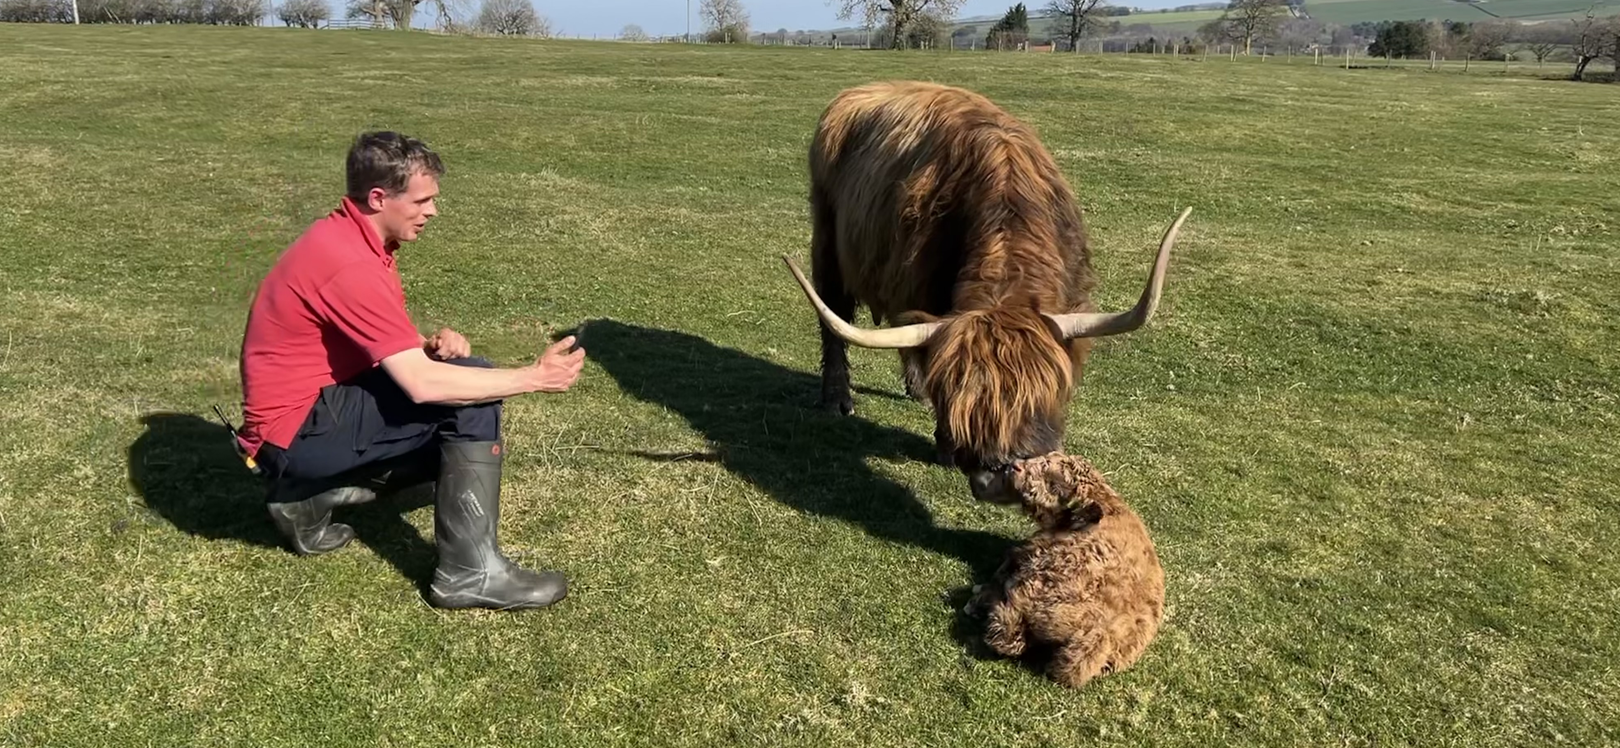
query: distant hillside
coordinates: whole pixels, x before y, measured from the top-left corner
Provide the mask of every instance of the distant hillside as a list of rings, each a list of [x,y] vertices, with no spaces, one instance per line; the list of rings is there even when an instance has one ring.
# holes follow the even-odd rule
[[[1620,0],[1306,0],[1303,7],[1304,17],[1328,23],[1346,25],[1368,22],[1430,19],[1472,22],[1496,19],[1509,19],[1529,23],[1581,18],[1589,7],[1594,7],[1599,16],[1620,15]],[[1112,12],[1123,14],[1106,17],[1105,23],[1117,21],[1124,27],[1150,25],[1157,31],[1187,33],[1220,16],[1226,3],[1192,3],[1171,9],[1151,10],[1124,7]],[[803,37],[824,41],[835,35],[846,43],[860,43],[866,32],[864,28],[850,26],[833,29],[799,32]],[[974,27],[981,38],[1001,15],[984,15],[955,19],[956,30]],[[1036,14],[1036,7],[1044,4],[1025,1],[1030,13],[1031,35],[1044,38],[1049,33],[1054,19]]]

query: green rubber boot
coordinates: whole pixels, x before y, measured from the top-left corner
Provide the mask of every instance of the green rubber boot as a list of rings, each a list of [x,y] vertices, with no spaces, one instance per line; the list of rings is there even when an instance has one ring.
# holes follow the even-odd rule
[[[435,540],[440,558],[429,589],[429,603],[442,608],[524,609],[546,607],[566,597],[567,581],[561,573],[553,571],[533,572],[516,566],[503,555],[498,546],[499,498],[502,470],[502,446],[499,441],[442,443],[439,479],[435,487]]]

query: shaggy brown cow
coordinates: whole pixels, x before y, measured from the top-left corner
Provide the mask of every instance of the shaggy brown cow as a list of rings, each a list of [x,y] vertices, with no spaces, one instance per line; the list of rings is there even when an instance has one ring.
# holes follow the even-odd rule
[[[1031,645],[1053,648],[1047,674],[1059,683],[1077,688],[1095,677],[1131,668],[1157,634],[1162,621],[1165,593],[1163,571],[1146,526],[1090,463],[1077,456],[1054,454],[1016,463],[1009,480],[1025,511],[1041,529],[1024,545],[1012,551],[992,582],[982,588],[966,608],[969,615],[989,614],[985,642],[1003,656],[1021,657]]]
[[[1061,448],[1067,403],[1096,336],[1126,333],[1143,325],[1156,310],[1169,253],[1190,207],[1165,232],[1146,289],[1133,310],[1110,314],[1097,313],[1091,297],[1096,283],[1081,211],[1058,166],[1031,129],[983,97],[959,88],[916,82],[868,84],[841,92],[821,115],[810,151],[813,285],[789,258],[783,258],[821,317],[822,406],[844,414],[853,413],[846,344],[901,350],[908,395],[933,405],[940,462],[956,465],[968,478],[975,497],[984,500],[1005,489],[1004,470],[1012,461]],[[886,329],[859,329],[850,324],[858,303],[868,308],[875,322],[900,325]]]

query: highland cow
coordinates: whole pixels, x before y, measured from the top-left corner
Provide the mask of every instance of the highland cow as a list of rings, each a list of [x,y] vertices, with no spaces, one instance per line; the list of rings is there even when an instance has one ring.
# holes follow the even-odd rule
[[[1016,460],[1062,448],[1067,404],[1096,337],[1130,332],[1145,324],[1156,311],[1169,254],[1188,209],[1165,231],[1147,286],[1134,308],[1119,313],[1098,313],[1092,298],[1096,283],[1082,212],[1054,160],[1030,128],[978,94],[958,88],[919,82],[868,84],[841,92],[820,116],[809,153],[813,285],[789,258],[783,258],[820,317],[822,406],[845,415],[853,413],[846,345],[901,350],[907,394],[935,409],[938,459],[961,470],[980,501],[1005,490],[1005,468]],[[867,307],[875,323],[896,325],[885,329],[860,329],[851,324],[858,304]]]
[[[1135,663],[1158,632],[1164,611],[1164,574],[1145,525],[1090,463],[1080,457],[1054,454],[1019,462],[1010,471],[1010,484],[1023,509],[1040,528],[1026,544],[1012,550],[990,584],[979,587],[965,612],[976,617],[988,614],[985,642],[1003,657],[1021,657],[1034,648],[1051,649],[1046,673],[1065,686],[1078,687],[1099,676],[1126,670]]]

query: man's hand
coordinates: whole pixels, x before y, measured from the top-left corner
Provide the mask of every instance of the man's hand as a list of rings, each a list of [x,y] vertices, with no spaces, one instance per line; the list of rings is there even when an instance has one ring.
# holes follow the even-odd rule
[[[566,352],[575,340],[570,336],[555,343],[547,349],[532,367],[532,374],[536,377],[535,391],[546,392],[559,392],[566,391],[578,377],[582,369],[585,355],[583,348],[571,353]]]
[[[469,342],[460,334],[448,328],[443,328],[424,342],[423,348],[430,356],[441,361],[462,358],[471,357],[471,347]]]

